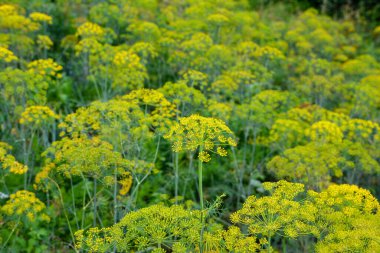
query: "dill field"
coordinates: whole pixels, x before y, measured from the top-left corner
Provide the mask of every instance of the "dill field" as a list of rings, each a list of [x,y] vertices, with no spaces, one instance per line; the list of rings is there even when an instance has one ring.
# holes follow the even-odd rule
[[[377,1],[231,0],[0,0],[0,252],[9,253],[81,252],[186,253],[315,253],[380,253],[380,5]]]

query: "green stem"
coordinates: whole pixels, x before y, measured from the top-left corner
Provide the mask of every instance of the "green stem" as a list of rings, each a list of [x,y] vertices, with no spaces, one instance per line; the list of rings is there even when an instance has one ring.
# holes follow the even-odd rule
[[[2,247],[3,250],[6,246],[8,242],[12,236],[18,226],[20,222],[20,218],[19,218],[16,225],[14,227],[9,235],[7,239]]]
[[[178,159],[178,153],[174,153],[175,157],[175,203],[178,204],[178,187],[179,177],[178,166],[179,168]]]
[[[118,206],[117,197],[117,169],[115,165],[114,174],[114,190],[113,194],[114,206],[114,224],[116,224],[118,219],[117,204]]]
[[[52,179],[53,178],[48,177],[49,180],[55,184],[55,185],[58,190],[62,207],[64,215],[66,219],[67,224],[69,229],[72,240],[72,241],[75,245],[75,239],[71,226],[66,210],[63,199],[62,193],[60,188],[57,182]]]
[[[204,207],[203,196],[203,172],[202,174],[203,167],[203,163],[200,159],[198,162],[198,187],[200,203],[201,210],[203,211]]]
[[[202,224],[200,236],[200,243],[199,241],[200,247],[200,253],[204,252],[203,251],[203,240],[204,224],[203,209],[204,211],[203,192],[203,173],[202,175],[203,169],[203,163],[199,158],[198,163],[198,188],[200,201],[201,213],[201,224]],[[199,151],[200,153],[203,152],[203,146],[200,146],[200,150]]]
[[[70,182],[71,190],[72,206],[74,215],[77,227],[77,229],[79,229],[79,225],[78,220],[76,213],[75,197],[74,189],[73,184],[72,178],[70,174]]]
[[[96,178],[94,178],[93,189],[93,211],[94,217],[93,224],[94,228],[96,226],[97,212],[97,199],[96,195],[97,191],[97,182]]]
[[[85,228],[84,227],[84,225],[86,210],[86,193],[83,193],[82,206],[82,212],[81,225],[81,229]]]

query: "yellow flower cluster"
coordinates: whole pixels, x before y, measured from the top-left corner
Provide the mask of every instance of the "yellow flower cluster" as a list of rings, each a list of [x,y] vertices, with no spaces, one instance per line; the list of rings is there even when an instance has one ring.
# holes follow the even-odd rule
[[[347,75],[352,76],[361,76],[374,74],[378,74],[378,69],[379,65],[375,58],[373,56],[369,55],[361,55],[353,59],[351,59],[343,63],[341,67],[342,71]]]
[[[145,117],[144,122],[150,126],[156,129],[156,131],[160,133],[167,132],[169,127],[172,125],[172,120],[176,114],[175,106],[166,99],[164,95],[160,92],[156,90],[150,89],[137,89],[122,97],[121,99],[128,102],[133,104],[136,103],[145,111]]]
[[[76,36],[83,38],[83,39],[88,38],[102,39],[103,38],[105,34],[105,30],[100,26],[94,23],[90,22],[86,22],[79,26],[76,33]]]
[[[173,103],[178,107],[179,109],[181,104],[186,105],[184,104],[189,104],[192,106],[199,106],[206,103],[206,98],[201,91],[198,90],[194,88],[188,86],[185,82],[181,81],[180,82],[174,83],[169,82],[165,83],[165,85],[159,89],[157,90],[159,91],[163,94],[164,94],[167,99]]]
[[[81,53],[86,54],[96,54],[100,53],[103,49],[103,47],[101,43],[96,39],[91,37],[87,38],[85,38],[79,41],[74,47],[76,56],[79,56]]]
[[[201,90],[206,88],[208,84],[208,78],[207,74],[203,73],[199,71],[194,70],[190,70],[183,74],[183,79],[187,84],[188,86],[192,87],[196,87],[201,89]]]
[[[114,64],[113,73],[113,87],[119,87],[133,89],[143,87],[144,81],[148,78],[147,71],[145,67],[141,62],[140,57],[135,53],[129,50],[129,51],[122,50],[116,53],[113,59],[113,66]]]
[[[58,119],[59,119],[59,116],[54,113],[49,107],[45,106],[31,106],[26,108],[24,112],[22,113],[20,118],[19,123],[25,125],[32,124],[38,127],[45,124],[49,124],[53,122]]]
[[[16,5],[12,5],[4,4],[2,5],[0,5],[0,10],[1,16],[9,16],[18,14],[18,9]]]
[[[247,236],[241,232],[240,228],[236,226],[230,226],[229,225],[228,230],[224,231],[223,235],[225,242],[225,246],[229,253],[230,252],[239,252],[243,253],[254,252],[260,252],[260,251],[263,247],[263,245],[267,244],[267,241],[262,239],[258,240],[259,239],[254,236]]]
[[[199,32],[192,35],[191,39],[183,42],[181,45],[181,47],[185,52],[189,53],[189,57],[193,57],[199,54],[205,53],[209,47],[211,47],[213,43],[212,40],[210,36],[204,33]]]
[[[32,32],[37,30],[41,27],[38,23],[34,22],[30,19],[20,14],[23,10],[17,6],[4,4],[6,5],[0,5],[0,28],[5,29],[9,29],[17,31],[17,30],[25,32]]]
[[[95,136],[111,144],[118,151],[127,154],[132,158],[138,152],[136,146],[143,140],[150,140],[154,135],[156,131],[161,132],[161,126],[164,126],[166,121],[170,122],[170,119],[165,118],[164,110],[160,116],[160,111],[167,107],[157,104],[144,104],[142,97],[137,96],[144,94],[148,95],[149,92],[139,92],[136,90],[132,95],[114,99],[107,102],[102,102],[98,101],[94,102],[88,107],[81,107],[74,113],[67,115],[64,121],[58,125],[61,130],[60,135],[72,138],[91,138]]]
[[[359,186],[346,184],[340,185],[334,185],[329,186],[326,190],[320,193],[317,193],[313,191],[309,191],[308,194],[314,198],[314,202],[318,205],[324,208],[328,209],[332,208],[336,211],[342,211],[345,215],[349,217],[364,214],[373,214],[377,213],[380,209],[380,205],[376,198],[373,196],[371,194],[368,190],[357,187]]]
[[[202,225],[200,219],[200,211],[196,210],[186,210],[184,207],[175,205],[170,207],[159,205],[154,205],[134,211],[129,212],[121,221],[110,227],[100,229],[98,228],[91,228],[86,231],[80,230],[75,233],[76,241],[76,248],[85,250],[91,252],[105,252],[112,249],[122,252],[128,252],[152,250],[152,252],[166,252],[165,249],[170,248],[173,253],[195,252],[199,252],[199,243],[200,233]],[[213,228],[211,223],[209,231],[204,231],[204,252],[222,252],[222,229],[216,225]]]
[[[28,16],[32,19],[31,20],[44,23],[51,24],[53,23],[53,21],[52,17],[46,14],[38,12],[33,12]]]
[[[257,235],[260,234],[266,238],[270,245],[270,240],[274,235],[278,234],[292,238],[295,238],[301,235],[315,233],[315,234],[319,233],[309,224],[314,221],[317,213],[317,208],[308,204],[303,205],[297,201],[297,196],[304,191],[304,185],[295,183],[291,183],[284,181],[280,181],[276,183],[264,183],[263,188],[271,192],[271,195],[258,198],[251,196],[247,198],[242,208],[231,215],[231,221],[234,223],[241,223],[247,225],[248,227],[249,234]]]
[[[141,22],[135,22],[129,25],[128,29],[138,40],[148,42],[153,42],[157,41],[160,37],[161,36],[161,32],[158,26],[151,22],[143,21]]]
[[[222,120],[225,121],[231,120],[230,119],[232,114],[233,108],[233,104],[231,103],[223,103],[215,101],[216,100],[209,99],[208,102],[208,106],[207,108],[210,113],[211,116]]]
[[[360,84],[355,87],[355,94],[354,99],[355,103],[351,109],[351,113],[361,118],[372,119],[377,118],[378,113],[376,108],[380,108],[380,89],[377,88],[380,82],[380,75],[371,75],[365,77],[361,79]]]
[[[162,252],[169,250],[176,253],[193,252],[200,252],[199,245],[200,231],[204,229],[203,246],[203,252],[243,252],[272,251],[272,242],[274,237],[297,239],[301,237],[312,237],[310,248],[320,252],[338,252],[338,246],[346,250],[355,249],[359,252],[377,252],[373,249],[378,249],[377,241],[380,228],[378,223],[380,206],[375,197],[368,191],[353,185],[332,185],[320,192],[306,191],[303,184],[286,182],[282,180],[277,182],[265,182],[262,186],[270,195],[261,197],[251,196],[247,198],[241,209],[231,215],[231,221],[236,224],[241,224],[246,227],[241,229],[233,224],[226,229],[208,220],[203,228],[200,218],[202,212],[198,210],[189,210],[177,205],[169,207],[161,205],[155,205],[130,212],[119,222],[110,227],[102,228],[91,228],[87,230],[80,230],[75,233],[77,249],[92,252],[106,252],[112,249],[123,252],[143,251]],[[351,237],[359,240],[354,242],[344,242]]]
[[[302,54],[317,54],[325,56],[345,55],[344,48],[348,46],[352,46],[356,47],[359,43],[358,38],[360,38],[354,31],[352,22],[347,21],[343,24],[333,20],[330,17],[319,15],[317,11],[313,9],[310,9],[299,15],[300,16],[290,23],[290,29],[286,30],[285,39],[290,45],[291,50]]]
[[[88,135],[93,135],[98,132],[101,128],[101,113],[106,106],[99,102],[95,102],[87,108],[82,107],[78,109],[75,113],[72,113],[66,116],[64,121],[57,126],[62,130],[59,136],[65,136],[78,137],[83,134]],[[130,109],[125,104],[120,104],[118,105],[123,106],[119,108]],[[122,119],[127,120],[126,117]]]
[[[257,49],[253,54],[256,57],[264,57],[264,56],[269,58],[270,59],[285,59],[285,57],[281,51],[276,48],[268,46],[264,46]]]
[[[3,60],[8,63],[13,61],[17,61],[18,59],[18,57],[14,55],[12,51],[8,50],[8,49],[1,46],[0,47],[0,59]]]
[[[133,180],[130,172],[125,172],[121,174],[121,178],[118,182],[121,186],[120,191],[119,189],[119,194],[122,195],[126,195],[129,191],[132,185]]]
[[[50,217],[45,214],[44,211],[46,207],[44,203],[37,198],[34,193],[24,190],[22,190],[10,195],[10,199],[1,207],[1,211],[8,216],[15,216],[21,218],[26,218],[28,221],[33,222],[37,220],[44,222],[50,222]]]
[[[168,134],[163,137],[170,140],[173,144],[172,148],[174,152],[189,151],[195,151],[199,148],[199,159],[204,162],[208,162],[211,158],[210,153],[215,153],[221,156],[226,156],[226,151],[223,146],[237,146],[236,142],[233,137],[233,133],[223,121],[213,118],[208,118],[197,115],[192,115],[188,117],[181,118],[177,124],[173,126]]]
[[[336,251],[348,252],[354,250],[360,252],[376,252],[380,249],[380,245],[376,241],[378,240],[380,215],[379,214],[380,207],[379,203],[376,199],[370,192],[355,185],[331,185],[326,190],[318,193],[309,190],[308,194],[311,198],[312,203],[318,207],[318,218],[315,225],[322,232],[316,247],[317,252],[338,252]]]
[[[226,94],[227,96],[231,96],[235,90],[236,91],[238,88],[238,84],[235,79],[234,77],[227,73],[221,75],[211,84],[211,88],[213,92],[222,94]]]
[[[255,43],[251,41],[244,41],[239,43],[237,49],[237,53],[238,53],[242,56],[244,60],[247,60],[247,58],[252,57],[254,54],[259,48],[259,46]]]
[[[295,107],[296,108],[292,108],[286,112],[283,116],[288,119],[294,120],[298,122],[305,123],[303,124],[311,125],[314,121],[313,115],[307,108],[303,108]]]
[[[334,123],[327,121],[320,121],[315,123],[306,132],[306,133],[310,138],[312,141],[320,143],[338,143],[342,142],[343,138],[343,134],[340,128]]]
[[[113,147],[111,144],[101,140],[97,137],[93,137],[92,139],[78,138],[70,139],[66,137],[61,140],[53,143],[52,147],[49,147],[43,155],[48,156],[49,154],[55,156],[53,161],[56,165],[56,170],[68,177],[72,175],[77,176],[83,176],[83,175],[91,177],[98,178],[107,174],[112,174],[115,167],[126,167],[126,161],[122,158],[120,153],[113,151]],[[50,163],[50,159],[47,159],[47,163]]]
[[[380,34],[380,26],[376,26],[374,30],[373,29],[373,34],[377,35]]]
[[[342,226],[338,224],[333,228],[335,231],[325,236],[323,240],[321,240],[316,244],[315,248],[315,252],[319,253],[340,252],[367,252],[365,253],[380,252],[380,244],[378,239],[380,230],[380,216],[378,213],[375,215],[368,215],[358,216],[354,218],[350,219],[349,223]],[[346,219],[342,218],[341,221]]]
[[[290,108],[293,103],[293,99],[289,92],[285,91],[270,90],[266,90],[259,93],[252,97],[252,99],[248,105],[244,104],[239,112],[239,116],[243,118],[248,118],[247,120],[251,121],[254,125],[263,125],[269,127],[271,126],[278,115],[282,112],[284,112]]]
[[[279,178],[285,178],[295,180],[309,185],[314,183],[313,187],[322,187],[319,182],[323,183],[327,185],[331,176],[340,177],[344,176],[352,183],[361,183],[357,180],[364,175],[372,175],[380,172],[380,166],[376,160],[379,154],[375,150],[379,143],[378,124],[373,122],[360,119],[351,119],[346,115],[330,111],[317,106],[306,106],[302,108],[293,108],[279,118],[271,127],[269,138],[270,143],[277,145],[272,147],[288,148],[281,154],[274,157],[267,163],[267,167]],[[292,126],[284,122],[291,121],[294,126],[298,125],[303,127],[299,129],[297,136],[308,136],[311,142],[304,146],[303,140],[298,140],[293,143],[288,143],[287,147],[280,139],[277,140],[273,137],[284,136],[285,142],[289,140],[284,133],[276,135],[276,131],[284,125],[284,131],[290,131]],[[277,121],[281,123],[277,125]],[[326,163],[321,161],[329,161]]]
[[[45,189],[46,184],[45,180],[49,177],[50,170],[51,171],[55,168],[55,164],[53,163],[49,163],[43,167],[36,175],[35,180],[33,186],[35,190],[40,189]]]
[[[277,146],[280,148],[288,148],[300,143],[304,140],[305,136],[305,131],[303,125],[297,121],[288,119],[279,119],[275,121],[270,130],[269,137],[269,141],[272,145]]]
[[[52,41],[48,36],[44,35],[38,35],[37,38],[37,43],[41,49],[46,49],[46,50],[51,48],[53,46],[53,42]]]
[[[148,62],[148,59],[153,59],[157,57],[158,55],[158,53],[155,47],[152,43],[142,42],[138,42],[134,44],[133,44],[131,48],[129,49],[133,52],[139,55],[143,60],[144,64]]]
[[[293,148],[285,150],[282,154],[274,157],[267,163],[267,168],[279,178],[290,179],[307,184],[311,184],[315,187],[320,187],[329,183],[331,176],[341,177],[343,173],[339,164],[345,160],[340,154],[339,150],[332,144],[318,145],[314,143],[310,143],[304,146],[297,146]]]
[[[373,152],[364,145],[358,142],[345,141],[341,147],[343,156],[344,156],[346,161],[342,166],[346,167],[347,172],[353,177],[360,178],[361,174],[372,175],[380,173],[380,164],[376,160],[377,156],[373,154]],[[356,180],[352,180],[349,182],[355,182],[360,183]]]
[[[365,143],[363,144],[371,143],[373,144],[375,136],[380,132],[380,125],[377,123],[369,120],[357,119],[350,119],[347,123],[346,125],[342,126],[346,135],[348,139],[353,141],[356,142]]]
[[[6,143],[2,142],[0,142],[0,162],[2,169],[6,170],[8,169],[10,173],[17,174],[23,174],[27,172],[28,171],[28,167],[16,161],[15,157],[13,155],[9,154],[9,152],[12,148],[11,146]]]
[[[229,18],[222,14],[212,14],[207,17],[207,21],[211,24],[217,26],[222,26],[229,23]]]
[[[49,83],[45,80],[43,76],[34,73],[34,71],[30,70],[22,71],[24,70],[9,68],[7,68],[0,72],[0,81],[3,86],[3,96],[9,101],[14,101],[9,105],[16,109],[15,114],[20,115],[24,109],[25,105],[45,104],[46,102],[46,94]],[[26,104],[23,106],[20,104],[16,104],[19,100]]]
[[[318,253],[333,252],[349,252],[353,250],[360,252],[376,252],[380,247],[378,243],[379,223],[380,217],[379,213],[380,207],[379,203],[370,192],[355,185],[332,185],[320,192],[310,191],[305,192],[303,185],[284,181],[273,183],[263,183],[264,188],[272,194],[259,198],[252,196],[248,197],[241,209],[231,215],[232,223],[241,223],[248,226],[248,235],[244,235],[235,227],[231,225],[229,233],[233,233],[238,240],[246,240],[247,243],[259,238],[267,243],[261,243],[262,247],[267,244],[266,249],[271,250],[271,238],[276,234],[284,237],[297,238],[303,236],[310,236],[316,239],[316,243],[310,246]],[[253,249],[259,246],[252,244]],[[231,242],[226,239],[226,243]]]
[[[130,51],[124,51],[124,50],[116,53],[113,60],[113,64],[117,66],[124,66],[129,67],[129,68],[138,64],[139,64],[140,60],[139,56],[134,53]]]
[[[64,68],[53,60],[54,59],[48,58],[50,59],[41,59],[33,61],[29,63],[28,64],[28,69],[29,69],[42,76],[61,78],[62,78],[62,74],[58,73],[60,71]]]

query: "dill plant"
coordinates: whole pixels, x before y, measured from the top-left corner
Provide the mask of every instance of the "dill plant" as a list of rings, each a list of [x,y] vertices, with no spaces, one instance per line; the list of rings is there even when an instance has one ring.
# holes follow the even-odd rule
[[[227,127],[223,121],[217,119],[204,117],[197,115],[192,115],[188,117],[181,118],[177,124],[172,127],[170,131],[165,137],[172,142],[172,148],[174,152],[189,151],[198,151],[198,188],[201,213],[201,217],[202,227],[200,237],[200,251],[203,252],[203,226],[206,217],[203,217],[204,205],[203,186],[203,164],[209,162],[211,159],[211,154],[222,156],[227,156],[227,151],[224,146],[237,146],[236,142],[233,138],[233,132]],[[177,187],[178,182],[176,182],[176,189]]]
[[[0,213],[0,251],[31,252],[63,251],[122,252],[334,252],[379,252],[379,215],[378,194],[380,162],[379,26],[359,20],[347,11],[344,18],[330,17],[317,10],[277,1],[259,8],[248,1],[194,0],[49,1],[8,1],[0,4]],[[220,196],[208,207],[204,202],[217,196],[221,190],[228,194],[222,205]],[[296,8],[298,13],[284,12]]]

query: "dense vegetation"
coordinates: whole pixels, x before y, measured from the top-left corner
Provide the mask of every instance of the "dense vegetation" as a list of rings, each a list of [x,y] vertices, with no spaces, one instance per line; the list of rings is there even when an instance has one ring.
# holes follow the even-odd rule
[[[238,0],[170,0],[70,1],[14,0],[0,3],[0,141],[0,252],[300,252],[380,252],[380,128],[380,28],[373,19],[377,14],[373,8],[360,17],[364,5],[359,5],[356,15],[342,15],[342,9],[331,14],[333,1],[324,1],[314,9],[304,9],[308,2],[290,3]]]

